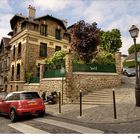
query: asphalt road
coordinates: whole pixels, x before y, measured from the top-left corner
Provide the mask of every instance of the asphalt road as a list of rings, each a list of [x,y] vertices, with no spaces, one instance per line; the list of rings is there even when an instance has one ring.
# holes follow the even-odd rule
[[[4,116],[0,116],[0,125],[1,123],[0,132],[2,134],[17,134],[21,133],[30,134],[45,134],[49,133],[54,134],[60,133],[59,134],[65,133],[66,134],[72,134],[89,133],[104,133],[103,131],[97,130],[82,123],[70,120],[64,119],[59,118],[48,115],[42,118],[36,117],[38,116],[33,116],[29,117],[21,118],[19,122],[13,123],[10,122],[9,118],[8,118]]]
[[[56,134],[79,134],[83,132],[81,130],[79,133],[79,129],[75,130],[71,130],[74,128],[65,128],[65,126],[61,125],[62,122],[86,128],[87,129],[93,129],[93,134],[94,132],[95,134],[97,129],[97,133],[113,134],[139,134],[140,132],[140,120],[133,121],[122,123],[89,123],[76,121],[68,119],[61,118],[47,115],[43,119],[44,121],[45,119],[45,123],[40,121],[40,119],[42,120],[42,118],[34,117],[30,117],[22,119],[18,122],[14,123],[11,123],[9,119],[5,117],[1,116],[0,117],[0,125],[1,123],[0,132],[2,134],[18,134],[22,133],[31,134],[45,133],[45,134],[49,133]],[[49,120],[54,120],[59,122],[61,126],[57,126],[56,123],[54,123],[50,124]],[[82,133],[89,133],[86,131]],[[28,125],[29,127],[29,128],[27,127]],[[19,126],[20,124],[20,128]],[[37,130],[34,130],[35,129]]]

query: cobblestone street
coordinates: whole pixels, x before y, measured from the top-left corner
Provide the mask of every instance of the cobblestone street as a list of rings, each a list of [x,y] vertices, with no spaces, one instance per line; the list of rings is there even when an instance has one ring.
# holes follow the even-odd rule
[[[121,97],[121,101],[117,102],[116,106],[117,110],[117,119],[114,119],[114,115],[113,104],[103,105],[84,105],[83,103],[83,115],[79,117],[79,104],[67,104],[62,106],[62,113],[59,113],[58,108],[58,104],[56,105],[46,105],[46,109],[48,113],[59,118],[64,118],[81,122],[91,127],[105,131],[105,133],[139,133],[140,131],[140,108],[135,106],[135,94],[134,90],[135,82],[135,77],[124,77],[123,75],[122,80],[122,85],[118,87],[115,87],[116,94],[121,94],[122,98]],[[112,89],[101,89],[105,92],[112,92]]]

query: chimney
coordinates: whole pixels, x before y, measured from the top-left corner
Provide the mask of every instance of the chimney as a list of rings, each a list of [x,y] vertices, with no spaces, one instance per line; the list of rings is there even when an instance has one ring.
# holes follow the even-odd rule
[[[64,20],[63,21],[63,22],[66,28],[67,28],[67,22],[68,24],[67,19],[66,19]]]
[[[29,4],[28,11],[28,15],[29,19],[32,19],[32,21],[35,17],[35,13],[36,11],[35,7],[34,7],[30,5]]]

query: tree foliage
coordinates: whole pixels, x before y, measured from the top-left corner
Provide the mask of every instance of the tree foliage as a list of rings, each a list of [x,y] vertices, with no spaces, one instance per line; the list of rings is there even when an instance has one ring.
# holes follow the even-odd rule
[[[108,32],[102,31],[101,32],[101,42],[100,47],[104,50],[108,52],[114,53],[120,49],[122,45],[121,38],[121,34],[119,30],[117,29],[113,29],[110,31],[106,31]]]
[[[128,49],[128,53],[130,54],[134,53],[135,48],[134,45],[130,45],[132,46]],[[139,52],[140,52],[140,44],[136,44],[136,51]]]
[[[100,65],[105,64],[103,65],[110,64],[115,64],[115,55],[112,53],[105,51],[101,51],[101,52],[96,55],[96,56],[92,61],[92,63],[98,64],[102,64]]]
[[[94,55],[95,52],[100,41],[99,38],[100,38],[99,35],[100,31],[97,27],[97,24],[96,23],[90,24],[84,22],[86,21],[81,20],[72,27],[71,32],[72,44],[72,48],[78,55],[80,59],[87,63],[91,61],[93,59]]]
[[[45,59],[45,63],[51,67],[51,68],[55,68],[54,69],[59,67],[60,68],[62,66],[64,66],[65,58],[66,55],[65,51],[56,51],[53,55],[52,57],[48,58]]]

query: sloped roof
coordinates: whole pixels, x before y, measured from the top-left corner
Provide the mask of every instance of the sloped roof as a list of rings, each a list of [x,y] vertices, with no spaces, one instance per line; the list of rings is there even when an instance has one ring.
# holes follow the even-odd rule
[[[36,20],[46,18],[47,19],[51,19],[57,21],[66,31],[66,27],[63,21],[64,20],[61,20],[50,15],[46,15],[42,16],[34,19]]]
[[[10,45],[9,43],[11,39],[6,37],[4,37],[2,38],[4,45],[4,47],[6,47]]]
[[[47,19],[51,19],[57,21],[66,31],[66,27],[63,21],[64,20],[61,20],[50,15],[46,15],[39,17],[35,18],[34,20],[30,20],[28,17],[24,16],[21,14],[15,14],[10,21],[11,27],[12,31],[13,30],[15,23],[18,19],[23,19],[25,23],[25,21],[31,22],[37,24],[38,23],[37,20],[45,18]]]
[[[15,20],[16,21],[21,18],[22,19],[26,19],[28,17],[21,15],[23,14],[15,14],[10,21],[12,31],[13,29],[15,24]]]

